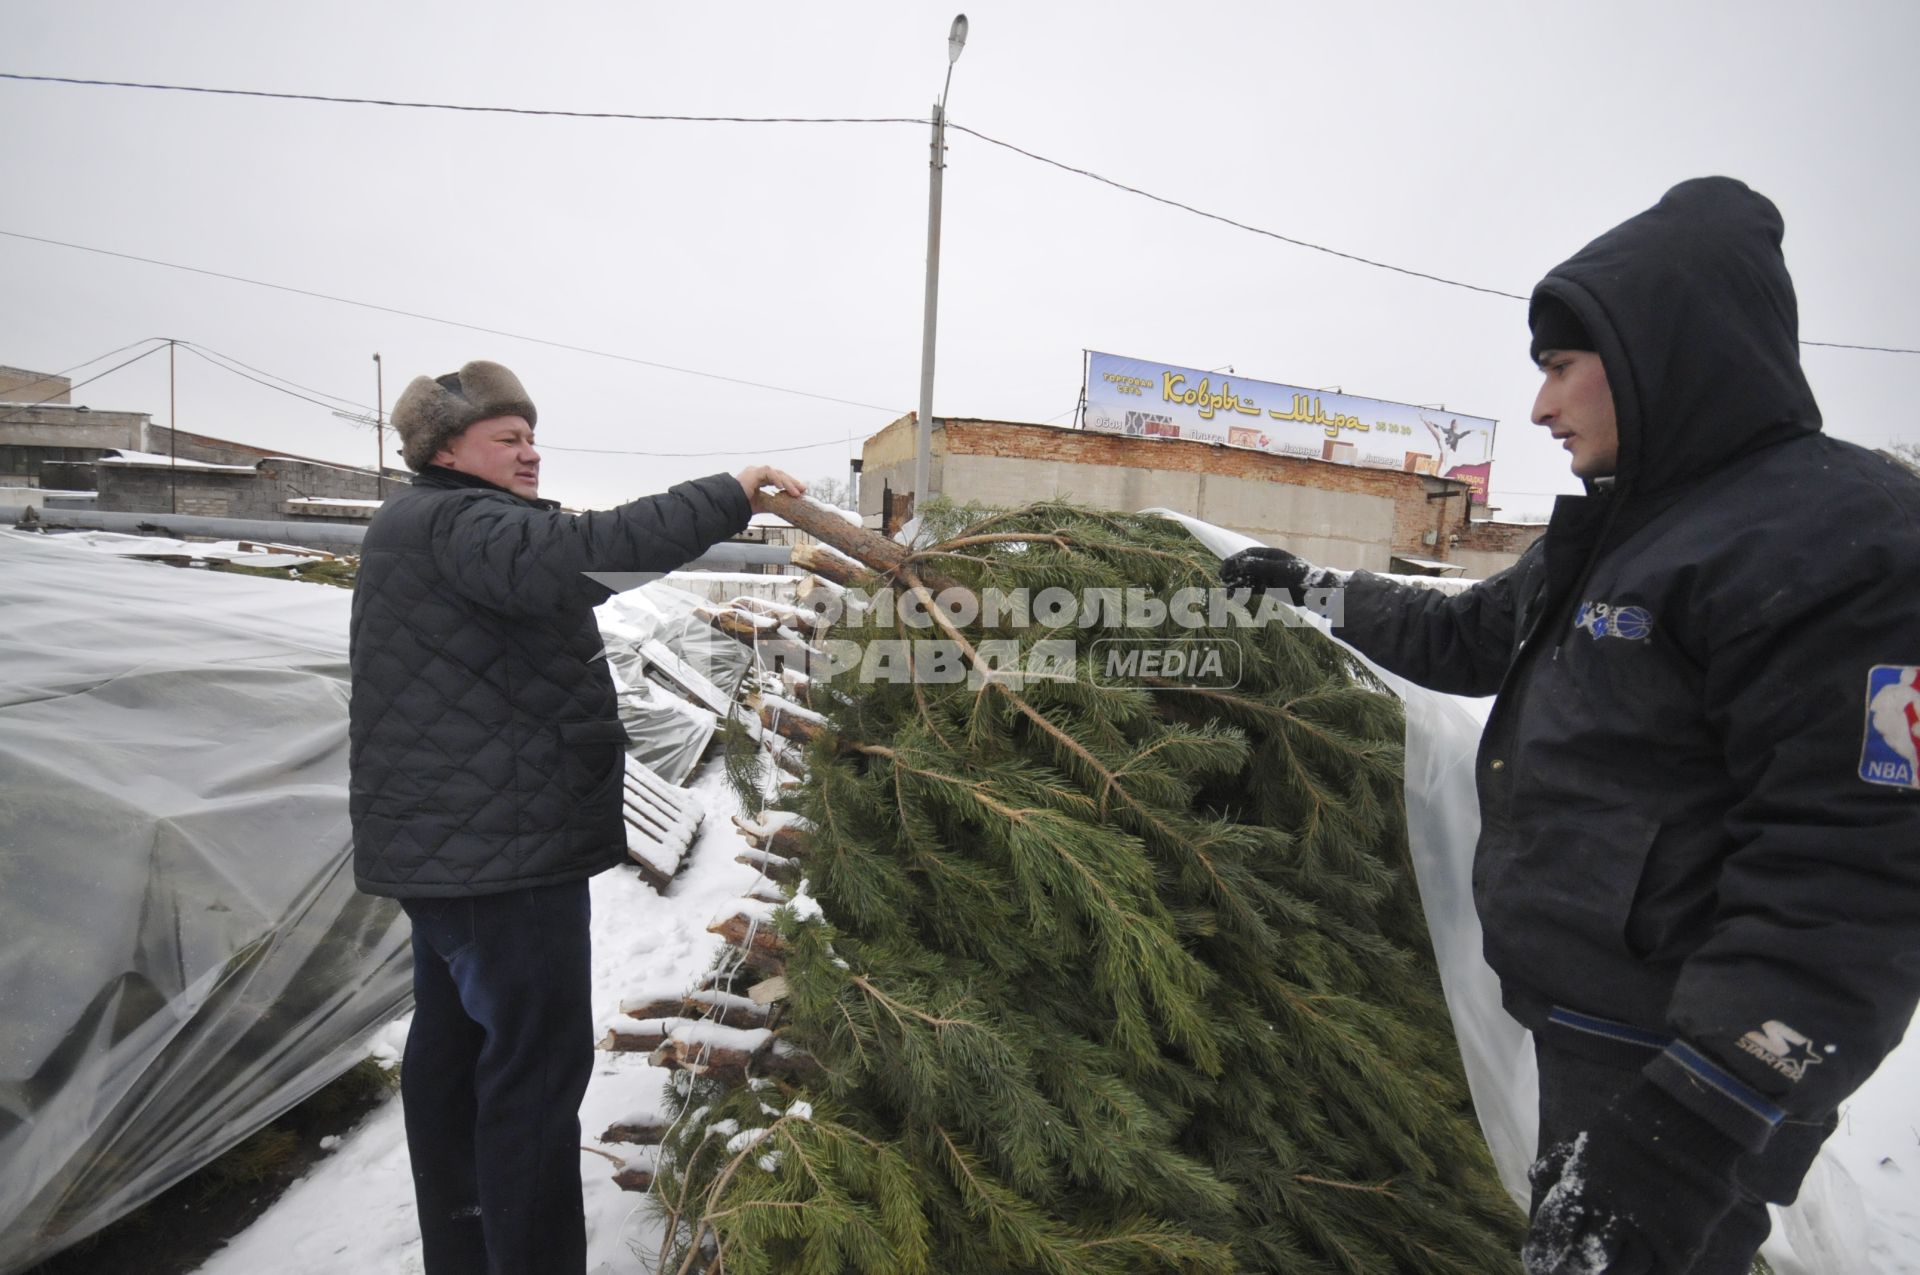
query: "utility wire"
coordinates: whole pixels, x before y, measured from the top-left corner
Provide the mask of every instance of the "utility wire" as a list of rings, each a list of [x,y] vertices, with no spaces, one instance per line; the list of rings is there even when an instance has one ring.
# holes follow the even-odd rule
[[[339,104],[350,104],[495,114],[653,122],[873,124],[926,124],[926,120],[907,117],[777,117],[707,116],[580,111],[457,104],[85,79],[0,72],[0,79],[101,87],[110,87]],[[1388,263],[1264,229],[1114,180],[1082,168],[1041,155],[949,120],[947,126],[1035,161],[1174,208],[1248,232],[1360,264],[1450,286],[1516,300],[1529,300],[1526,296]],[[1802,340],[1803,345],[1877,352],[1920,354],[1920,349]]]
[[[148,337],[53,373],[44,374],[13,387],[16,391],[64,377],[73,372],[149,342],[159,341],[164,342],[168,338]],[[68,392],[73,387],[69,385],[48,398],[24,405],[33,406],[43,405]]]
[[[261,375],[253,376],[208,357],[219,353],[186,341],[179,341],[180,346],[213,365],[255,383],[332,411],[335,405],[260,378],[269,377],[356,407],[365,407],[350,400],[306,387],[248,365],[224,355],[218,356]],[[735,451],[675,452],[656,452],[567,447],[538,443],[539,450],[660,458],[694,458],[708,456],[754,455],[806,450],[831,445],[845,445],[849,440],[844,437],[789,447],[747,449]],[[348,422],[365,429],[375,429],[374,422]]]
[[[364,410],[364,406],[350,399],[306,386],[245,363],[234,357],[187,340],[151,337],[144,340],[158,343],[153,349],[37,402],[12,405],[18,407],[41,406],[76,388],[86,385],[164,348],[170,342],[222,370],[264,387],[332,411],[339,402]],[[685,452],[665,452],[569,447],[546,444],[538,445],[542,451],[631,456],[651,458],[696,458],[714,456],[749,456],[805,451],[831,446],[848,446],[852,440],[844,436],[810,443],[771,448]],[[95,363],[142,343],[137,342],[74,366],[70,371]],[[26,418],[5,418],[0,423],[21,423]],[[43,381],[65,373],[55,373],[37,379]],[[308,395],[320,395],[335,402],[328,402]],[[372,429],[372,423],[350,422]]]
[[[828,446],[845,445],[850,441],[844,437],[813,443],[775,448],[758,448],[733,451],[669,452],[633,451],[618,449],[582,448],[540,444],[538,450],[658,458],[695,458],[711,456],[748,456],[808,450]],[[290,396],[333,411],[335,405],[260,378],[268,377],[355,407],[363,407],[351,400],[299,385],[275,374],[251,367],[226,355],[218,356],[260,375],[253,376],[208,357],[220,353],[187,341],[178,341],[180,346],[213,365],[245,379]],[[374,423],[349,421],[362,428],[374,429]]]
[[[336,410],[336,405],[287,388],[218,361],[200,348],[182,340],[178,345],[211,365],[243,379],[331,411]]]
[[[85,86],[123,88],[337,104],[366,105],[412,109],[563,118],[658,122],[775,124],[929,124],[926,118],[890,117],[778,117],[712,116],[523,108],[485,105],[455,104],[268,91],[87,79],[0,72],[0,79]]]
[[[1472,291],[1523,301],[1528,300],[1527,296],[1469,283],[1368,258],[1288,236],[1258,227],[1114,180],[1085,169],[1026,150],[963,125],[948,121],[948,127],[1033,160],[1149,200],[1245,231],[1361,264]]]
[[[166,338],[148,338],[147,340],[160,342],[151,348],[93,376],[71,384],[67,389],[31,403],[14,404],[10,406],[31,408],[46,405],[74,389],[78,389],[150,356],[167,347]],[[0,417],[0,424],[29,423],[26,417]],[[100,361],[96,358],[88,363]]]
[[[324,103],[366,105],[416,109],[548,117],[653,122],[779,124],[928,124],[929,120],[906,117],[781,117],[707,116],[613,112],[595,112],[426,102],[102,80],[0,72],[0,79],[85,86],[123,88]],[[1451,278],[1362,256],[1265,229],[1112,179],[1065,162],[1044,156],[950,120],[946,126],[1038,162],[1131,194],[1251,233],[1359,264],[1470,291],[1521,301],[1530,299],[1524,295]],[[1848,343],[1801,340],[1801,345],[1874,352],[1920,354],[1920,349]],[[734,379],[630,358],[637,363],[728,381]],[[463,324],[455,324],[491,334],[517,337],[513,334]],[[744,381],[734,382],[791,393],[804,393]],[[628,357],[591,350],[583,352],[617,358]],[[543,341],[542,343],[577,350],[581,348]],[[431,316],[407,315],[418,319]]]
[[[870,410],[900,414],[904,409],[862,402],[639,358],[632,356],[469,323],[187,265],[2,229],[0,235],[168,268],[443,325],[722,382]]]
[[[363,412],[370,412],[374,410],[355,400],[310,387],[253,366],[235,357],[196,343],[182,340],[179,344],[193,348],[204,356],[210,355],[249,371],[293,387]]]
[[[213,365],[255,383],[313,404],[333,410],[334,405],[259,378],[266,377],[333,400],[366,410],[364,406],[351,400],[293,382],[276,374],[252,367],[231,356],[182,340],[178,344]],[[567,447],[542,443],[538,445],[540,451],[548,451],[660,458],[696,458],[710,456],[744,456],[809,450],[827,446],[846,445],[851,441],[843,437],[811,443],[774,448],[688,452],[659,452],[593,448]],[[217,361],[208,355],[215,355],[259,375],[252,376]],[[374,422],[349,421],[365,429],[375,429]]]
[[[539,443],[535,444],[538,450],[560,452],[613,455],[655,458],[684,458],[754,456],[810,450],[828,446],[849,446],[852,440],[844,436],[817,442],[780,447],[688,452],[662,452],[613,449],[569,447]]]

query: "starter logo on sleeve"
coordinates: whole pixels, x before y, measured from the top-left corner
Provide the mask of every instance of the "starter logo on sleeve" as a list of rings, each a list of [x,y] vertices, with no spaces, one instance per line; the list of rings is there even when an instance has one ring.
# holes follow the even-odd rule
[[[1769,1020],[1758,1029],[1747,1033],[1735,1043],[1739,1049],[1761,1060],[1791,1081],[1797,1082],[1804,1078],[1808,1068],[1824,1061],[1822,1054],[1808,1037],[1778,1020]],[[1832,1054],[1836,1050],[1830,1046],[1823,1052]]]
[[[1866,722],[1859,776],[1867,782],[1920,789],[1920,667],[1877,665],[1869,670],[1866,698]]]

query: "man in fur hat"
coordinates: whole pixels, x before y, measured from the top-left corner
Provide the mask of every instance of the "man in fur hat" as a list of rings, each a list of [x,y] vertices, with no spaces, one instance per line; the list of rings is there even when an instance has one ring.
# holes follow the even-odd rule
[[[415,1011],[401,1075],[403,1103],[428,1275],[584,1271],[578,1111],[592,1061],[587,878],[626,860],[621,788],[626,742],[592,609],[612,593],[596,573],[670,571],[745,528],[767,485],[798,496],[804,485],[765,464],[688,482],[610,510],[573,515],[540,498],[535,406],[514,374],[500,364],[477,360],[448,375],[413,380],[392,415],[414,483],[385,502],[367,530],[351,618],[350,797],[357,885],[366,892],[397,898],[413,922]]]
[[[1535,1033],[1542,1125],[1526,1269],[1535,1275],[1744,1275],[1769,1228],[1767,1203],[1791,1201],[1843,1102],[1903,1036],[1920,994],[1920,682],[1920,481],[1895,463],[1828,435],[1799,361],[1796,302],[1775,205],[1734,179],[1685,181],[1549,273],[1532,293],[1532,355],[1544,378],[1532,415],[1564,448],[1588,492],[1558,500],[1547,533],[1511,568],[1454,597],[1360,572],[1345,581],[1343,638],[1390,669],[1436,690],[1496,698],[1478,752],[1481,831],[1472,878],[1488,956],[1510,1011]],[[1253,549],[1222,564],[1228,584],[1295,590],[1328,584],[1325,572],[1280,549]]]

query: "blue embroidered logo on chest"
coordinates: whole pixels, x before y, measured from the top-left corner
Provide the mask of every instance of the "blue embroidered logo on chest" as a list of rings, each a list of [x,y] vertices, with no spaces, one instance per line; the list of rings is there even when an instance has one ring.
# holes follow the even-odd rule
[[[1869,670],[1867,688],[1867,715],[1859,777],[1867,782],[1907,788],[1920,788],[1920,668],[1909,666],[1876,665]]]
[[[1618,606],[1602,602],[1584,601],[1579,607],[1574,619],[1574,626],[1586,632],[1594,639],[1615,638],[1633,641],[1642,641],[1649,637],[1654,625],[1654,617],[1647,609],[1636,606]]]

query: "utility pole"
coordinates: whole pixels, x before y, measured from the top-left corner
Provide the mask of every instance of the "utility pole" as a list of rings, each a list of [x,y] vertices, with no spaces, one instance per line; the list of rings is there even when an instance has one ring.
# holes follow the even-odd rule
[[[933,106],[930,186],[921,375],[916,427],[916,453],[914,475],[914,510],[917,515],[924,509],[931,487],[932,390],[934,378],[941,215],[946,120],[944,108],[954,66],[967,39],[968,23],[964,13],[954,18],[949,36],[949,67],[940,100]]]
[[[384,501],[384,413],[383,366],[380,353],[374,351],[372,358],[376,367],[376,477],[378,498]]]
[[[169,465],[170,513],[177,514],[177,417],[175,371],[175,340],[170,338],[168,342],[169,350]]]

